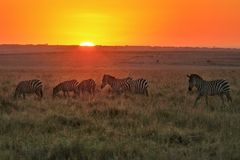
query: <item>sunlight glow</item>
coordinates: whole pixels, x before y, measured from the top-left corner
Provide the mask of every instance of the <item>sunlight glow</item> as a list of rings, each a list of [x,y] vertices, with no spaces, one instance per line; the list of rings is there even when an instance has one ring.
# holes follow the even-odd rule
[[[80,46],[84,46],[89,47],[95,46],[95,44],[91,42],[84,42],[80,43]]]

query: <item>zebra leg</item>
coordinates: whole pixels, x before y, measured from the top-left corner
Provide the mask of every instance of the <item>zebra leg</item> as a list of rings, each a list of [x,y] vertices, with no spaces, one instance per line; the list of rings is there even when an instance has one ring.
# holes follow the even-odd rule
[[[232,99],[230,95],[230,93],[226,93],[226,96],[229,103],[229,100],[232,104]]]
[[[13,98],[14,96],[14,99],[17,99],[17,96],[15,91]]]
[[[91,90],[91,94],[93,98],[95,95],[94,90]]]
[[[121,95],[121,90],[116,90],[116,92],[115,92],[118,96]]]
[[[95,95],[95,89],[92,89],[92,94],[94,98]]]
[[[22,94],[20,93],[16,95],[17,100],[18,99],[21,99],[22,97],[21,98]]]
[[[223,106],[225,106],[223,94],[219,95],[222,101]]]
[[[74,92],[74,94],[76,98],[79,97],[80,97],[80,93],[78,92],[81,92],[77,89],[75,89]]]
[[[18,95],[19,96],[16,92],[14,95],[14,99],[18,99]]]
[[[23,95],[23,99],[26,99],[25,93],[21,94]]]
[[[79,90],[78,95],[81,100],[82,100],[83,94],[82,90]]]
[[[70,96],[68,90],[67,93],[68,99]]]
[[[39,98],[41,99],[43,95],[42,91],[40,90],[38,91],[35,92],[35,93],[38,97]]]
[[[198,101],[202,96],[199,94],[196,99],[194,105],[195,107]]]
[[[35,93],[37,96],[37,98],[40,98],[40,92],[39,91],[35,91]]]
[[[75,90],[73,91],[74,93],[73,97],[76,98],[77,98],[78,94],[77,96],[77,91]]]
[[[44,91],[40,90],[40,97],[43,98],[43,92]]]
[[[148,97],[149,96],[147,88],[145,91],[145,95]]]
[[[92,95],[89,91],[88,98],[88,102],[90,102],[92,97],[91,98]]]
[[[64,95],[64,98],[66,98],[66,93],[67,92],[63,91]]]
[[[208,107],[208,96],[206,94],[205,98],[206,104]]]
[[[77,91],[76,94],[79,99],[80,97],[80,91]]]
[[[91,90],[91,94],[90,92],[91,98],[92,100],[95,96],[94,90],[92,88]]]

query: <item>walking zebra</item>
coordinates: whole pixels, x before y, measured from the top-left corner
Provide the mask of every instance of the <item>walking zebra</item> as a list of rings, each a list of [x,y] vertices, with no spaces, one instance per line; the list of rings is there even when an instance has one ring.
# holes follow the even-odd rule
[[[96,94],[95,93],[95,90],[96,84],[94,80],[92,79],[86,79],[88,80],[83,80],[82,82],[78,84],[75,90],[75,92],[79,97],[80,93],[82,93],[87,92],[91,94],[92,95]]]
[[[19,82],[19,83],[16,88],[15,92],[14,97],[15,98],[21,97],[22,94],[23,98],[24,100],[26,96],[26,94],[31,94],[35,93],[39,98],[42,98],[43,96],[43,83],[41,81],[37,79],[34,79],[32,80],[23,81]]]
[[[130,86],[128,82],[130,80],[132,80],[132,78],[128,77],[121,79],[119,79],[107,74],[106,73],[103,77],[101,87],[102,90],[108,83],[111,87],[113,92],[117,93],[118,94],[125,92],[130,90]]]
[[[73,91],[75,95],[75,92],[76,88],[79,83],[77,80],[68,80],[70,81],[65,81],[60,83],[56,86],[53,88],[53,97],[54,97],[61,91],[63,92],[65,99],[66,97],[66,92],[68,97],[69,97],[69,92]]]
[[[146,96],[150,95],[148,93],[148,84],[147,80],[146,80],[142,78],[141,79],[133,80],[128,80],[128,83],[130,87],[131,92],[134,93],[141,94],[145,94]]]
[[[220,96],[221,99],[224,106],[224,95],[226,96],[228,101],[232,102],[232,99],[230,95],[230,89],[228,81],[220,79],[221,80],[206,81],[202,79],[199,75],[195,74],[187,75],[188,79],[189,77],[189,86],[188,90],[191,91],[193,87],[196,87],[198,91],[198,95],[195,101],[194,106],[196,106],[197,102],[201,97],[205,96],[205,100],[207,105],[208,105],[208,96],[212,96],[216,95]]]

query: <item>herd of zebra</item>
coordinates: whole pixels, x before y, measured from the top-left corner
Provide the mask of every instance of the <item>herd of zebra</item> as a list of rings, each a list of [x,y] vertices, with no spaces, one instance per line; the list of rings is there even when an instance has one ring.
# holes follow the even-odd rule
[[[216,95],[220,96],[220,97],[224,105],[224,97],[225,95],[228,101],[232,102],[232,99],[230,95],[230,87],[228,81],[224,80],[217,80],[207,81],[202,78],[196,74],[186,75],[189,79],[189,86],[188,88],[190,92],[194,86],[198,91],[198,95],[195,101],[194,106],[201,97],[205,97],[206,104],[208,105],[208,96],[212,96]],[[105,74],[102,79],[101,89],[103,89],[106,85],[110,85],[112,89],[112,92],[119,94],[129,91],[132,93],[141,94],[149,96],[148,89],[148,81],[142,78],[134,80],[130,77],[120,79],[110,75]],[[55,97],[61,90],[66,98],[66,92],[69,98],[69,92],[74,92],[74,96],[75,95],[79,96],[85,92],[87,92],[94,96],[96,87],[96,82],[92,79],[87,79],[79,83],[77,80],[71,80],[62,82],[57,85],[53,88],[53,92],[52,96]],[[37,79],[33,79],[35,80],[22,81],[17,85],[14,96],[16,99],[22,96],[25,100],[25,94],[31,94],[35,93],[39,98],[43,98],[43,83]]]
[[[144,95],[148,96],[148,84],[147,80],[140,78],[142,79],[133,80],[132,78],[128,77],[120,79],[110,75],[106,74],[105,73],[102,80],[101,89],[103,89],[106,85],[110,85],[112,89],[112,92],[119,94],[129,91],[133,93],[146,94]],[[96,84],[94,80],[92,79],[89,79],[85,80],[81,81],[83,82],[79,82],[76,80],[72,80],[64,81],[60,83],[53,88],[53,92],[52,97],[56,97],[59,92],[63,92],[64,97],[68,96],[69,98],[69,92],[74,92],[74,95],[79,96],[84,93],[87,92],[92,95],[96,94],[95,93],[96,88]],[[35,93],[39,98],[43,98],[43,82],[37,79],[33,79],[33,80],[22,81],[17,85],[14,96],[16,98],[23,97],[24,100],[27,94]]]

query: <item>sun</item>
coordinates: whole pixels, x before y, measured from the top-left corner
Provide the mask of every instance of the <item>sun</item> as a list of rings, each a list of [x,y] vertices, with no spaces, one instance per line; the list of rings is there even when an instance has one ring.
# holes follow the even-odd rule
[[[96,45],[92,42],[88,42],[90,41],[86,42],[83,42],[79,44],[80,46],[91,47],[95,46]]]

